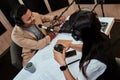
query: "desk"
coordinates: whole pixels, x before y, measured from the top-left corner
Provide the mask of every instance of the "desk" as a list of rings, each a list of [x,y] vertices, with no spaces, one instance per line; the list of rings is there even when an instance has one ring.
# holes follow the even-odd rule
[[[33,63],[36,68],[36,71],[33,73],[31,73],[27,71],[23,68],[17,75],[13,80],[65,80],[65,78],[62,71],[60,71],[59,67],[60,67],[58,63],[54,60],[53,52],[53,48],[57,40],[61,39],[66,40],[73,40],[73,42],[74,44],[83,43],[79,41],[75,41],[71,36],[71,34],[63,33],[59,33],[61,34],[58,34],[56,38],[54,38],[50,44],[50,45],[47,46],[43,49],[38,51],[33,58],[29,61]],[[76,79],[79,74],[80,74],[79,67],[79,62],[80,61],[76,62],[68,66],[69,69],[72,74]],[[115,18],[100,18],[101,22],[102,21],[108,22],[108,27],[105,29],[109,31],[105,31],[105,34],[108,34],[110,29],[109,30],[109,26],[111,29],[114,19]],[[66,62],[69,63],[76,60],[81,58],[82,55],[80,51],[79,53],[77,50],[77,55],[70,58],[68,58],[67,57]]]
[[[55,39],[53,39],[53,41],[49,44],[51,45],[49,45],[43,49],[38,51],[33,58],[29,61],[31,62],[35,65],[36,69],[37,70],[33,73],[31,73],[27,71],[23,68],[19,73],[14,79],[15,80],[65,80],[64,76],[62,72],[61,70],[60,72],[59,65],[54,59],[53,54],[53,46],[55,45],[56,41],[60,39],[66,40],[70,39],[68,40],[73,40],[73,42],[74,44],[83,43],[79,41],[75,41],[71,36],[71,34],[63,33],[60,34],[59,33]],[[70,69],[72,73],[76,73],[76,74],[74,74],[73,74],[75,78],[77,75],[77,74],[78,73],[74,71],[79,71],[79,66],[78,68],[79,62],[76,62],[74,65],[76,64],[76,66],[73,66],[72,64],[69,66],[68,66]],[[73,57],[66,59],[67,63],[74,61],[74,59],[79,59],[81,56],[81,52],[77,52],[77,55]],[[74,70],[75,69],[77,70]]]

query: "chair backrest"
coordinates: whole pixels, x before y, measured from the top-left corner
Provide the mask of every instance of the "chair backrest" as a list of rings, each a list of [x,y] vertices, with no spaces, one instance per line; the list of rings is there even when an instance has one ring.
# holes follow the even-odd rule
[[[116,57],[115,59],[119,67],[120,70],[120,58]]]
[[[22,57],[21,56],[22,52],[22,48],[16,44],[12,41],[11,44],[10,49],[11,61],[12,65],[18,69],[18,70],[22,69]]]

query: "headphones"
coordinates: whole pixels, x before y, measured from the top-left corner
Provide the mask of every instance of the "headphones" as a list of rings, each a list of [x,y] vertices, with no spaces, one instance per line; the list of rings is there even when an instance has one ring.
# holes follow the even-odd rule
[[[20,4],[17,4],[15,8],[14,9],[13,18],[15,22],[15,25],[16,23],[19,27],[20,26],[24,25],[24,23],[21,19],[21,16],[18,15],[18,11],[21,6]]]
[[[73,38],[78,41],[78,40],[82,40],[81,36],[81,32],[78,30],[78,26],[77,28],[74,28],[76,23],[78,19],[81,15],[82,14],[83,15],[84,14],[88,15],[86,14],[91,12],[82,10],[78,12],[74,19],[73,23],[71,25],[72,29],[73,27],[72,36]],[[87,25],[89,25],[89,23],[88,19],[87,21],[86,19],[87,22],[84,23],[88,23]]]
[[[81,33],[80,35],[80,31],[76,30],[73,30],[72,32],[72,36],[76,41],[81,40],[82,40],[80,37]]]

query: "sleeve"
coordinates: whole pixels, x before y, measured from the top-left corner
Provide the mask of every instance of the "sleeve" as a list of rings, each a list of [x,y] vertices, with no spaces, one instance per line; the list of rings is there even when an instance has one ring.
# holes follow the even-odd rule
[[[96,80],[99,76],[103,74],[107,67],[105,64],[95,59],[91,60],[86,71],[87,74],[89,79],[92,80]]]
[[[37,41],[37,40],[28,39],[24,38],[20,40],[19,45],[22,47],[28,48],[36,50],[41,49],[48,45],[50,42],[50,38],[51,37],[47,36],[46,37]]]
[[[89,79],[87,80],[96,80],[99,76],[103,74],[107,67],[105,64],[95,59],[91,60],[87,68],[86,72]],[[83,74],[81,70],[80,71],[78,75],[78,78],[76,79],[81,80],[86,80],[86,79]]]
[[[43,15],[42,17],[42,21],[45,22],[52,22],[50,21],[54,20],[55,16],[51,15]]]
[[[35,23],[36,25],[43,24],[42,20],[42,16],[44,16],[44,15],[34,12],[32,12],[33,15],[35,19]]]
[[[43,39],[37,40],[25,37],[24,38],[24,33],[21,33],[17,32],[20,34],[12,33],[11,37],[14,42],[20,46],[26,48],[31,49],[35,49],[35,50],[44,48],[46,46],[50,43],[50,37],[48,36],[44,37]]]

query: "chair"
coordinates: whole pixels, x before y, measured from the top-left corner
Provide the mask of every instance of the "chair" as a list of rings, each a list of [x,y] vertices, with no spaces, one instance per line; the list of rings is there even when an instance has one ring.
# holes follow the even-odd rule
[[[115,59],[120,69],[120,58],[116,57]]]
[[[22,57],[21,56],[22,52],[22,48],[16,44],[12,41],[11,43],[10,50],[11,62],[13,66],[19,70],[23,69],[22,68]]]

